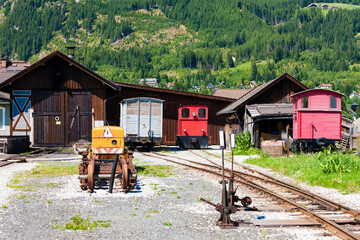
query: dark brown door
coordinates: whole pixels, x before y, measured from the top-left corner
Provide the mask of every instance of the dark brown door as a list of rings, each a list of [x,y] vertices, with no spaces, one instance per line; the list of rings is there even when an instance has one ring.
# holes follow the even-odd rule
[[[83,139],[91,141],[92,117],[92,97],[91,92],[81,91],[43,91],[39,92],[34,92],[33,98],[34,104],[34,111],[33,115],[34,119],[34,146],[70,146],[78,140]],[[75,115],[75,109],[77,110]]]
[[[34,107],[34,111],[33,115],[34,119],[34,146],[64,146],[65,142],[64,133],[65,120],[64,115],[64,92],[56,91],[43,91],[39,92],[34,92],[33,97]]]
[[[67,117],[68,121],[67,126],[67,145],[72,145],[77,141],[81,139],[85,139],[86,140],[91,141],[92,117],[92,96],[91,92],[85,91],[68,91],[67,104]]]

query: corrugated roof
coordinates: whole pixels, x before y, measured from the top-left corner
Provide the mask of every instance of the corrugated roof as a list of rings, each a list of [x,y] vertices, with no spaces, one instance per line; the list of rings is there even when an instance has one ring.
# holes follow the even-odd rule
[[[278,82],[285,78],[287,78],[304,89],[308,89],[308,88],[293,77],[287,73],[284,73],[284,74],[275,79],[272,80],[266,83],[260,85],[252,90],[241,97],[236,101],[230,104],[229,105],[218,112],[217,115],[230,114],[234,113],[237,109],[241,107],[246,105],[247,101],[248,102]]]
[[[286,104],[283,103],[279,104],[260,104],[246,105],[246,107],[252,118],[276,116],[292,116],[293,112],[293,104]]]
[[[224,97],[234,99],[238,99],[242,96],[252,90],[250,89],[216,89],[214,92],[213,96]]]

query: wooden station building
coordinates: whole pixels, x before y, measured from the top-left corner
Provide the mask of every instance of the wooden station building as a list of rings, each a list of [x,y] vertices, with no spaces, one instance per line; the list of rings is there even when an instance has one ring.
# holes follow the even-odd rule
[[[136,97],[150,97],[164,100],[163,131],[163,145],[175,145],[177,129],[177,108],[182,105],[194,104],[208,106],[209,110],[209,144],[219,144],[218,133],[219,128],[224,126],[225,116],[216,116],[216,113],[234,101],[234,99],[178,91],[109,81],[59,51],[55,51],[22,71],[4,81],[0,85],[0,91],[10,94],[11,105],[10,112],[10,136],[28,135],[33,146],[50,147],[70,146],[75,142],[81,139],[91,140],[91,129],[97,123],[119,125],[120,121],[120,108],[119,103],[124,99]]]
[[[256,147],[260,147],[261,143],[261,140],[281,139],[281,133],[288,124],[292,127],[293,112],[291,95],[308,89],[309,88],[287,73],[284,74],[266,83],[260,85],[248,92],[232,103],[227,106],[217,113],[220,116],[226,116],[226,125],[225,129],[228,131],[245,132],[249,131],[251,133],[252,141]]]

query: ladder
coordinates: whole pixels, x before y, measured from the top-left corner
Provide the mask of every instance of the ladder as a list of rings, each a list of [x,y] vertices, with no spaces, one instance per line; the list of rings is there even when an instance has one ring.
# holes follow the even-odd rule
[[[339,146],[339,148],[343,149],[341,150],[345,150],[351,147],[349,145],[350,133],[349,135],[347,134],[342,134],[341,140]]]

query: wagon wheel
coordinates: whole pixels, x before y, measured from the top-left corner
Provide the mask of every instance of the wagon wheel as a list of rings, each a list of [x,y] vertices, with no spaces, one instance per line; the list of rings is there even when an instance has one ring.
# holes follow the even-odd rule
[[[95,165],[95,161],[94,159],[90,159],[90,161],[88,167],[88,182],[89,192],[92,192],[94,187],[94,173]]]
[[[127,164],[123,164],[122,167],[122,187],[124,192],[126,192],[126,190],[128,187],[129,178],[128,171],[128,166]]]

